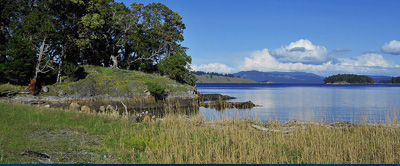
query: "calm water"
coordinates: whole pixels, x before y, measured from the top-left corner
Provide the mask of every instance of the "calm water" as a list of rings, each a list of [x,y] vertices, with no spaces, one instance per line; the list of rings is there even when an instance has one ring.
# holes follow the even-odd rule
[[[238,98],[230,101],[251,101],[260,106],[250,109],[227,109],[223,111],[219,111],[208,108],[200,108],[199,114],[208,119],[214,119],[220,117],[236,117],[255,118],[264,122],[268,120],[277,120],[284,122],[293,119],[309,120],[330,122],[345,121],[355,123],[359,123],[361,119],[370,122],[377,122],[381,123],[392,119],[396,120],[400,119],[393,115],[393,113],[397,114],[400,102],[400,85],[381,84],[371,85],[334,85],[312,84],[297,85],[291,84],[197,84],[198,91],[202,93],[218,93]]]

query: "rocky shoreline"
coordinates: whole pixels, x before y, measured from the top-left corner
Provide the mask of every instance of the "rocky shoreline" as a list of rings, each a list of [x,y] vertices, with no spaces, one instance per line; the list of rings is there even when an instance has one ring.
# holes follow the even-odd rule
[[[218,94],[201,94],[197,92],[193,92],[192,94],[180,96],[168,97],[164,100],[158,100],[152,96],[148,97],[137,97],[131,98],[105,95],[91,96],[37,96],[24,92],[18,92],[15,91],[11,92],[1,92],[6,95],[1,96],[0,101],[7,102],[14,102],[41,106],[51,108],[57,108],[88,112],[103,112],[116,113],[120,115],[133,114],[148,112],[152,115],[156,114],[159,115],[163,115],[166,109],[177,111],[177,110],[189,113],[198,113],[199,107],[212,108],[218,110],[222,110],[230,108],[246,109],[255,107],[256,105],[250,101],[242,102],[228,102],[226,100],[237,99],[234,97]]]

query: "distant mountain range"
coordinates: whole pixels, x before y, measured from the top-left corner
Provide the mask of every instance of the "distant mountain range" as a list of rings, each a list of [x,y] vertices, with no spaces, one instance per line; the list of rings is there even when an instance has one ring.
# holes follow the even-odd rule
[[[232,74],[235,76],[239,76],[242,78],[246,78],[259,82],[264,82],[271,81],[275,83],[310,83],[321,84],[325,83],[323,81],[325,77],[320,76],[315,74],[303,72],[262,72],[253,70],[251,71],[243,71],[236,73]]]
[[[300,72],[264,72],[253,70],[251,71],[241,71],[237,73],[230,74],[231,77],[237,77],[244,78],[256,81],[257,82],[271,82],[278,83],[297,84],[301,83],[306,84],[324,84],[324,81],[325,77],[317,75],[312,73]],[[208,80],[201,78],[206,76],[201,77],[198,75],[199,80],[198,83],[214,82],[215,83],[230,83],[234,82],[239,83],[248,83],[247,81],[239,80],[232,81],[235,79],[231,78],[229,80],[231,81],[223,81],[224,79],[217,81],[215,79],[220,77],[215,77],[214,79]],[[374,76],[368,75],[366,76],[370,77],[375,80],[375,83],[379,83],[382,81],[387,81],[392,79],[392,77],[390,76]]]
[[[383,83],[380,81],[391,81],[392,79],[392,77],[390,76],[375,76],[365,75],[375,80],[375,83]]]

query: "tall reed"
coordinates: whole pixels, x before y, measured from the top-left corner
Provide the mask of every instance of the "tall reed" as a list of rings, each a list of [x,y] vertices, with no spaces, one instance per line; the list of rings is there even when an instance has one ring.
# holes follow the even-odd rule
[[[198,116],[189,117],[176,114],[167,114],[162,120],[149,123],[147,127],[140,130],[126,130],[120,137],[121,146],[126,150],[125,154],[131,156],[131,162],[160,163],[188,163],[207,164],[214,163],[218,164],[223,163],[239,164],[244,163],[309,163],[328,164],[333,163],[356,164],[362,163],[373,164],[383,163],[400,164],[400,131],[397,125],[397,116],[392,115],[391,124],[376,124],[360,123],[356,125],[339,125],[331,128],[327,123],[310,123],[297,126],[293,132],[267,132],[258,130],[252,127],[252,124],[258,124],[279,131],[284,131],[288,127],[276,121],[272,121],[262,125],[256,121],[223,118],[213,121],[206,121]]]

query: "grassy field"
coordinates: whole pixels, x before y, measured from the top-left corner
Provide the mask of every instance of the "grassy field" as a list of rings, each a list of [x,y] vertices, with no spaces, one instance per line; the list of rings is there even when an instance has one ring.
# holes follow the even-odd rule
[[[198,79],[197,83],[257,83],[257,82],[250,79],[242,78],[232,77],[220,76],[212,75],[214,76],[208,75],[196,75],[197,80]]]
[[[179,83],[167,77],[156,74],[150,74],[142,72],[129,70],[108,68],[102,67],[85,65],[84,68],[87,75],[84,79],[72,82],[67,80],[62,83],[58,83],[51,85],[47,85],[51,91],[39,95],[41,96],[58,96],[58,91],[61,90],[65,92],[69,95],[74,95],[81,96],[80,94],[87,96],[89,94],[84,94],[85,91],[93,91],[97,95],[103,95],[120,96],[123,94],[130,96],[144,94],[147,87],[146,83],[151,83],[169,89],[170,92],[185,92],[193,90],[192,86],[185,84]],[[21,86],[7,83],[0,83],[0,91],[17,91],[28,92],[29,79],[25,85]]]
[[[44,108],[16,104],[0,103],[0,163],[141,163],[238,163],[343,163],[373,163],[400,164],[400,131],[397,124],[378,124],[340,125],[329,128],[323,123],[312,123],[298,127],[294,132],[275,132],[283,131],[287,124],[272,122],[261,124],[255,121],[226,119],[214,121],[206,121],[198,116],[187,116],[176,114],[169,114],[162,118],[152,122],[134,123],[127,120],[123,117],[107,114],[85,113]],[[267,132],[255,129],[254,124],[269,128],[272,132]]]
[[[3,91],[21,91],[28,92],[28,90],[26,88],[28,87],[28,83],[26,86],[20,86],[7,83],[8,84],[0,84],[0,92]]]
[[[49,85],[50,92],[41,94],[41,95],[46,96],[50,95],[57,96],[57,91],[61,90],[65,91],[68,95],[75,95],[79,94],[88,89],[90,89],[96,93],[96,95],[106,95],[120,96],[123,94],[130,96],[140,94],[144,94],[144,90],[147,88],[146,83],[152,83],[164,87],[168,89],[172,92],[186,92],[193,89],[193,87],[186,84],[177,83],[177,82],[167,77],[161,76],[157,74],[150,74],[142,72],[130,70],[107,68],[103,67],[91,66],[85,65],[84,67],[87,74],[86,78],[79,80],[75,82],[64,82],[60,84]]]

